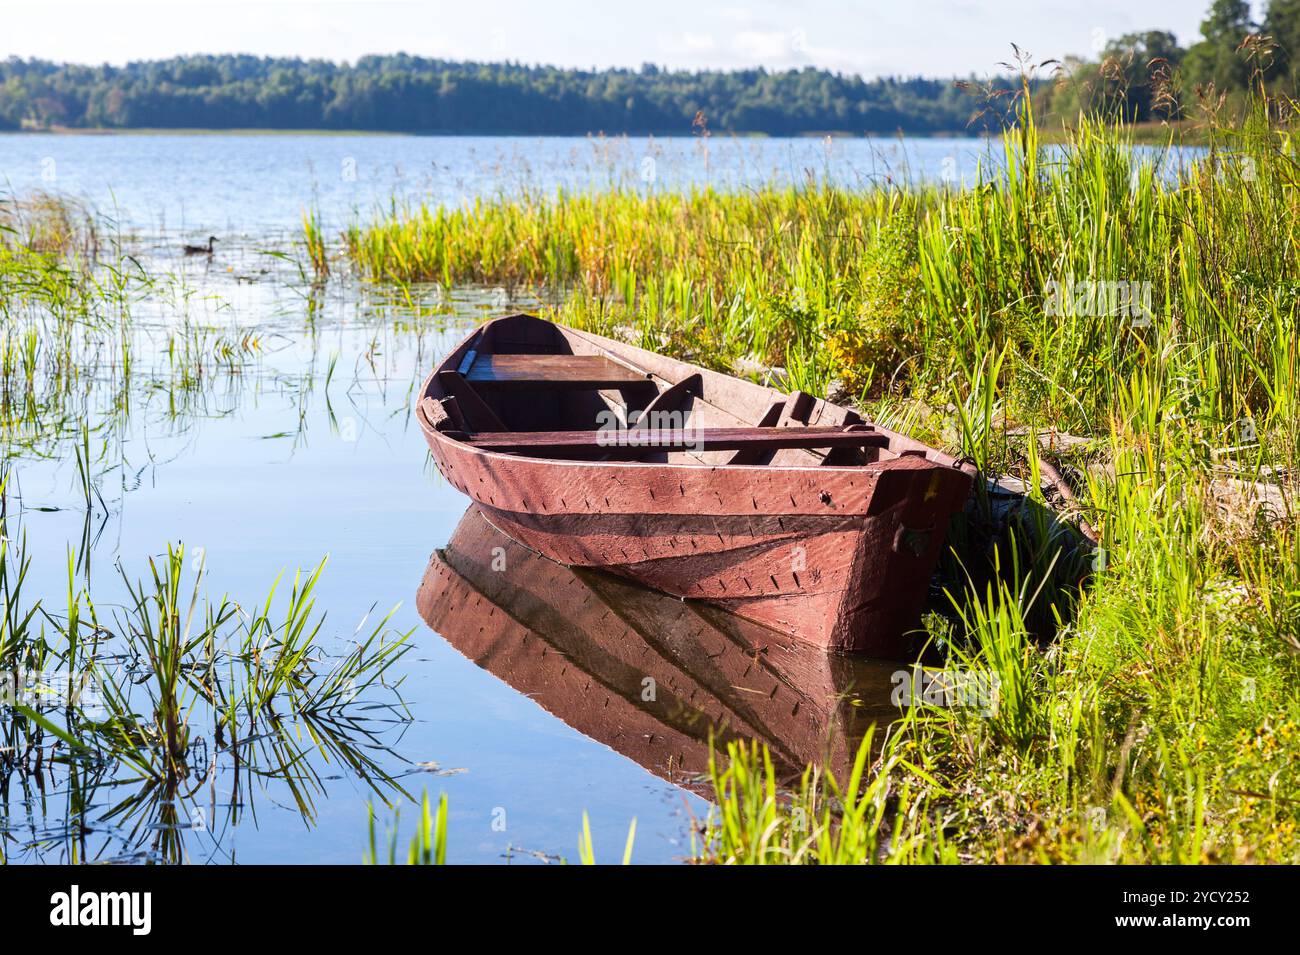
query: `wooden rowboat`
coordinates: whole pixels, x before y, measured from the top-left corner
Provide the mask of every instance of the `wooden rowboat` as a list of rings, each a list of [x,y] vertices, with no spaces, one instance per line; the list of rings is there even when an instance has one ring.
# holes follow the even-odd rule
[[[426,380],[415,413],[442,477],[476,503],[489,522],[512,539],[563,565],[607,569],[674,596],[708,602],[825,649],[906,656],[949,521],[966,501],[974,469],[914,440],[865,422],[855,412],[799,392],[787,393],[699,368],[627,344],[522,314],[487,322],[456,347]]]
[[[897,664],[828,654],[702,602],[682,601],[601,571],[568,568],[541,557],[497,531],[472,505],[444,548],[433,553],[415,600],[423,620],[462,654],[580,732],[612,748],[662,778],[708,796],[712,788],[700,781],[708,768],[711,740],[717,749],[732,739],[763,742],[783,780],[795,779],[809,763],[817,763],[845,779],[867,726],[898,717],[892,702]]]

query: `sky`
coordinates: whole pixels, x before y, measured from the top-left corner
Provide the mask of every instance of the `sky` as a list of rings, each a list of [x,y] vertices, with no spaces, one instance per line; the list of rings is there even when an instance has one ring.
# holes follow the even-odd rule
[[[1039,60],[1091,54],[1122,33],[1155,28],[1172,30],[1184,44],[1194,41],[1209,0],[821,0],[706,3],[701,0],[536,0],[526,3],[497,0],[144,0],[0,0],[0,55],[100,64],[194,53],[240,52],[353,61],[363,54],[400,52],[459,60],[507,60],[571,67],[639,66],[646,62],[677,68],[798,67],[808,65],[864,75],[989,75],[1010,57],[1013,42]]]

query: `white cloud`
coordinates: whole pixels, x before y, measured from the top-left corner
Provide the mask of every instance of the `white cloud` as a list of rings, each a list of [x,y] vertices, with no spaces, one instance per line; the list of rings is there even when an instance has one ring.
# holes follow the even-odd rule
[[[735,49],[743,56],[765,62],[791,60],[795,54],[792,33],[783,31],[768,31],[746,30],[736,34],[734,42]]]
[[[785,30],[746,30],[735,35],[732,48],[738,59],[749,65],[760,65],[776,68],[785,68],[812,65],[843,71],[867,71],[878,58],[869,52],[855,53],[845,50],[819,45],[811,41],[803,29]]]
[[[716,50],[717,44],[712,35],[687,32],[682,35],[682,47],[685,52],[693,54],[710,53]]]

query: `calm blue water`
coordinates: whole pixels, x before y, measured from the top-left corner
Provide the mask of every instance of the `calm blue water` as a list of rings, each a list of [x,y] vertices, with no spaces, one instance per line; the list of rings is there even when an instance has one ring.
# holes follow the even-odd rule
[[[68,548],[90,537],[88,584],[103,616],[125,597],[119,567],[135,580],[171,542],[204,552],[206,591],[253,605],[277,576],[330,559],[317,595],[328,645],[342,651],[360,620],[396,607],[392,628],[412,632],[413,650],[397,665],[410,717],[389,724],[371,753],[410,795],[447,793],[450,804],[450,859],[461,863],[576,856],[583,811],[589,814],[598,857],[615,858],[637,818],[636,862],[670,862],[688,854],[690,820],[708,810],[679,772],[690,736],[677,696],[647,711],[639,679],[626,687],[583,659],[584,648],[615,658],[639,638],[622,625],[579,637],[552,623],[544,637],[574,668],[533,679],[522,657],[506,657],[485,668],[467,659],[417,615],[414,598],[433,551],[447,545],[467,503],[437,479],[409,413],[413,390],[442,355],[501,304],[482,291],[466,290],[444,300],[430,290],[415,304],[338,277],[313,290],[290,260],[300,254],[291,237],[305,208],[318,208],[331,230],[397,202],[459,202],[529,189],[729,187],[816,177],[859,188],[891,178],[960,181],[991,161],[981,140],[631,140],[288,135],[0,135],[0,181],[12,196],[47,191],[78,197],[114,221],[156,285],[138,295],[132,310],[133,371],[126,402],[97,379],[88,385],[84,418],[95,434],[97,484],[104,500],[87,514],[68,439],[37,435],[23,452],[5,435],[10,539],[24,540],[32,562],[27,587],[53,613],[66,604]],[[368,782],[315,752],[309,762],[321,783],[308,812],[296,807],[284,780],[238,781],[224,764],[178,802],[182,818],[210,821],[181,834],[186,862],[357,862],[366,847],[367,804],[378,799]],[[766,739],[800,756],[825,730],[851,728],[834,704],[842,693],[862,692],[862,714],[888,696],[888,668],[833,666],[814,660],[728,704],[737,673],[707,676],[683,666],[664,679],[713,719],[728,706],[745,713],[777,683],[803,699],[800,714],[825,713],[812,723],[758,710],[747,717]],[[0,780],[0,834],[10,862],[65,861],[68,857],[67,779],[55,773],[40,787],[19,772]],[[109,785],[95,792],[86,816],[92,858],[161,858],[150,829],[136,830],[108,813],[124,792]],[[223,240],[213,260],[181,258],[178,240],[213,233]],[[681,609],[649,602],[636,617],[650,637]],[[448,636],[472,634],[482,621],[469,605],[441,622]],[[171,354],[188,340],[194,352],[180,364],[206,369],[198,384],[180,385]],[[223,809],[237,792],[244,810],[234,819]],[[251,338],[228,366],[222,349]],[[390,789],[384,793],[412,818],[410,802]],[[521,604],[494,610],[532,620]],[[688,694],[696,679],[714,690]],[[380,807],[380,838],[391,817]]]
[[[20,194],[43,188],[79,196],[105,211],[116,208],[123,224],[134,229],[251,234],[297,227],[305,207],[316,206],[332,226],[385,207],[394,199],[458,204],[476,197],[535,190],[603,188],[618,185],[644,189],[672,189],[695,184],[730,189],[772,180],[801,181],[810,174],[854,186],[897,177],[971,173],[987,147],[982,139],[888,141],[884,140],[624,138],[422,137],[387,135],[30,135],[0,134],[0,172],[10,189]]]
[[[735,189],[767,182],[801,182],[813,177],[856,189],[891,181],[969,182],[1000,165],[999,143],[973,138],[931,139],[708,138],[424,137],[385,135],[276,134],[38,135],[0,134],[0,186],[22,195],[39,189],[79,196],[133,230],[257,236],[298,227],[304,208],[318,207],[327,225],[337,228],[358,217],[367,218],[395,201],[458,204],[480,197],[534,191],[621,187],[667,191],[696,185]],[[1165,156],[1143,149],[1172,169],[1186,153]]]

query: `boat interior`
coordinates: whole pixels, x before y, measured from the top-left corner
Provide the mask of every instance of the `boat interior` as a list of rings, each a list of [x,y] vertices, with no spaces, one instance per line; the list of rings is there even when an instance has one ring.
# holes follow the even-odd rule
[[[853,412],[798,391],[788,394],[758,384],[703,370],[635,347],[559,326],[532,316],[516,315],[489,322],[452,354],[431,379],[418,407],[428,427],[484,450],[552,459],[780,466],[861,466],[905,455],[943,457],[922,444],[871,425]]]

